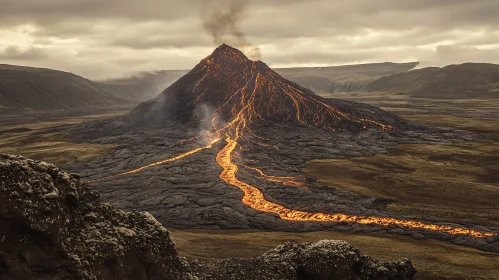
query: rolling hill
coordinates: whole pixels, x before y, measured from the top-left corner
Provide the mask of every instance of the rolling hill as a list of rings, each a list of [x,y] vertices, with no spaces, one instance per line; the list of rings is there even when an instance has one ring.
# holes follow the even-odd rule
[[[465,63],[458,65],[451,65],[440,68],[436,67],[431,67],[404,72],[379,78],[369,83],[362,87],[361,91],[374,92],[385,92],[404,93],[419,96],[436,96],[447,97],[468,96],[471,94],[490,94],[499,93],[499,65],[494,64],[476,63]]]
[[[354,65],[346,65],[326,67],[312,67],[290,68],[281,68],[276,70],[279,74],[288,79],[297,83],[302,86],[310,89],[318,94],[325,93],[346,92],[355,91],[371,81],[383,76],[406,72],[417,66],[419,62],[399,63],[394,63],[386,62],[384,63],[358,64]]]
[[[0,112],[23,112],[56,111],[60,110],[69,111],[79,111],[109,107],[125,103],[124,100],[117,98],[105,91],[103,87],[97,83],[71,73],[48,69],[30,67],[7,65],[0,65]]]

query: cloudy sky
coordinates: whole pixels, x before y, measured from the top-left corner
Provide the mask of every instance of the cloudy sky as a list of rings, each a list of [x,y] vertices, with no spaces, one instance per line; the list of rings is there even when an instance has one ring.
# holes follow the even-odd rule
[[[236,20],[229,22],[246,35],[246,40],[259,47],[264,61],[272,67],[318,66],[387,61],[399,62],[416,61],[426,61],[425,65],[443,65],[468,61],[499,63],[499,0],[261,0],[252,0],[239,7]],[[223,15],[235,0],[0,0],[0,63],[37,66],[69,71],[93,79],[102,79],[127,75],[137,71],[167,69],[190,69],[204,57],[210,54],[215,46],[214,38],[202,27],[207,14],[218,12]]]

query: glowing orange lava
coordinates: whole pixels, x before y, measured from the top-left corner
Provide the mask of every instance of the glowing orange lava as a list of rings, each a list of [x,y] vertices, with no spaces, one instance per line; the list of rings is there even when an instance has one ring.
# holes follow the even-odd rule
[[[239,101],[229,110],[234,117],[228,125],[217,131],[220,137],[225,139],[227,143],[217,154],[216,161],[224,170],[218,175],[224,181],[241,189],[245,193],[241,201],[248,206],[259,211],[278,214],[281,219],[291,221],[332,222],[342,222],[388,226],[393,225],[442,232],[455,235],[468,235],[483,238],[494,235],[494,233],[450,226],[427,223],[416,221],[382,217],[359,216],[339,214],[316,213],[290,209],[277,203],[266,200],[262,192],[257,188],[242,181],[237,178],[238,166],[233,162],[232,157],[234,151],[241,141],[247,140],[245,132],[254,135],[248,126],[255,120],[261,119],[265,113],[256,108],[256,99],[263,87],[279,88],[283,91],[293,100],[295,111],[295,118],[302,124],[334,130],[330,125],[324,122],[324,115],[334,116],[338,120],[342,118],[366,124],[373,124],[384,130],[391,130],[395,128],[367,119],[356,119],[335,109],[331,106],[320,101],[312,100],[294,88],[290,88],[279,80],[278,76],[268,81],[268,75],[261,75],[254,61],[251,72],[246,74],[255,79],[250,79],[250,83],[239,89],[234,89],[234,94],[229,99],[237,95]],[[310,118],[305,118],[310,104],[317,105],[317,101],[321,106],[319,112],[312,119],[309,123]],[[264,179],[283,183],[283,177],[270,176],[266,175],[259,168],[251,168],[259,173]],[[215,110],[213,124],[217,117],[216,112],[227,111],[227,101]],[[277,112],[281,104],[272,104],[271,108]]]
[[[236,137],[226,137],[227,145],[217,154],[216,162],[224,169],[219,176],[224,181],[239,188],[244,192],[243,203],[258,211],[278,214],[282,220],[297,221],[326,222],[336,222],[334,223],[344,222],[364,224],[375,224],[385,226],[394,225],[398,225],[406,227],[423,229],[442,232],[457,235],[470,235],[479,238],[484,238],[495,235],[494,233],[486,232],[463,228],[426,223],[415,221],[381,217],[375,217],[357,216],[341,214],[336,214],[316,213],[289,209],[279,204],[273,202],[267,201],[259,189],[239,180],[236,175],[238,170],[237,165],[232,162],[231,155],[237,144],[237,133],[241,128],[240,124],[236,124]]]
[[[213,144],[214,144],[220,140],[221,139],[215,139],[209,144],[203,147],[197,148],[171,158],[156,162],[131,170],[121,173],[97,179],[87,181],[87,183],[91,183],[120,176],[123,176],[139,172],[145,169],[156,166],[175,161],[186,157],[190,155],[194,154],[203,150],[211,148]]]
[[[261,175],[258,177],[268,181],[275,182],[284,183],[289,182],[293,179],[295,179],[295,177],[291,176],[273,176],[265,174],[263,171],[257,168],[252,167],[244,165],[239,165],[241,166],[255,171]]]

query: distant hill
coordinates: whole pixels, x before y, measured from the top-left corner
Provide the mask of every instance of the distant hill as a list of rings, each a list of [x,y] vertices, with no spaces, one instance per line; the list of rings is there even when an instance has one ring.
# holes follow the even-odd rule
[[[105,91],[103,87],[97,83],[71,73],[48,69],[0,64],[0,112],[33,111],[51,111],[60,110],[81,111],[91,109],[103,108],[124,103],[122,99],[117,98]]]
[[[400,73],[379,78],[363,86],[362,91],[371,91],[390,92],[405,93],[413,95],[434,96],[434,95],[445,96],[457,96],[468,95],[471,93],[497,93],[499,97],[499,65],[494,64],[476,63],[466,63],[458,65],[451,65],[441,68],[435,67],[431,67]]]
[[[99,81],[103,88],[112,94],[116,97],[126,99],[137,103],[155,98],[161,91],[170,85],[188,72],[187,70],[162,70],[164,71],[141,72],[136,75],[122,78]]]
[[[383,63],[378,63],[321,67],[282,68],[280,69],[275,69],[278,73],[290,80],[295,82],[302,86],[310,89],[317,94],[327,93],[348,92],[358,90],[371,81],[380,77],[408,71],[416,67],[419,62],[401,63],[394,63],[387,62]]]
[[[346,78],[346,77],[355,78],[370,78],[389,75],[410,70],[414,68],[419,64],[418,62],[400,63],[385,62],[383,63],[357,64],[323,67],[306,67],[284,68],[278,68],[274,70],[282,75],[285,75],[289,77],[310,76],[314,76],[325,77],[329,79]]]
[[[325,93],[340,92],[357,90],[368,82],[374,79],[385,75],[389,75],[410,70],[417,66],[417,62],[409,63],[382,63],[321,67],[278,68],[274,70],[284,77],[302,86],[310,89],[318,94]],[[149,100],[156,97],[165,88],[172,84],[182,76],[188,73],[188,70],[162,70],[164,71],[142,72],[130,77],[100,81],[104,88],[115,96],[133,101],[140,102]]]

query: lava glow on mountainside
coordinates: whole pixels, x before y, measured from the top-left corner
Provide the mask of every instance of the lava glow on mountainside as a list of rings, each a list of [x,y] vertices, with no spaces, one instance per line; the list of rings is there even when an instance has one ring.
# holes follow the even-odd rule
[[[467,235],[479,238],[486,238],[497,233],[479,231],[465,228],[408,220],[385,217],[362,216],[308,212],[290,209],[277,203],[266,200],[264,194],[256,187],[239,180],[237,176],[239,169],[250,170],[259,174],[259,178],[269,181],[299,186],[300,182],[293,182],[293,177],[282,177],[265,175],[260,169],[235,163],[233,159],[240,157],[235,150],[250,142],[271,149],[278,149],[278,147],[265,143],[266,139],[257,135],[250,129],[262,122],[290,122],[301,125],[334,131],[347,127],[352,127],[356,129],[375,128],[388,131],[395,130],[394,126],[362,117],[357,117],[336,108],[325,100],[284,79],[260,61],[250,61],[241,52],[226,45],[222,45],[211,55],[206,58],[187,75],[197,78],[196,83],[188,89],[189,100],[183,97],[182,102],[213,105],[215,109],[212,116],[212,125],[213,141],[206,146],[189,151],[175,157],[119,174],[91,181],[92,182],[135,173],[147,168],[174,161],[212,147],[217,142],[223,139],[226,143],[217,154],[216,161],[223,169],[219,176],[223,181],[242,190],[244,194],[242,200],[244,204],[258,211],[277,214],[282,220],[297,221],[370,224],[386,226],[393,225],[442,232],[454,235]],[[182,83],[182,78],[177,83]]]

